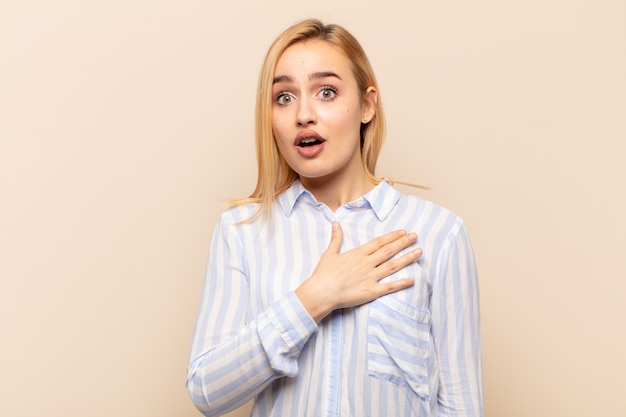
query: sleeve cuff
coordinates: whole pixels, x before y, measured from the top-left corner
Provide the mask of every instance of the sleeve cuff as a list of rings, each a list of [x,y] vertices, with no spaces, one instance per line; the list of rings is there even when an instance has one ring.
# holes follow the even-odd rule
[[[276,372],[292,377],[298,375],[298,368],[297,359],[309,338],[317,330],[318,326],[310,316],[293,291],[275,303],[267,310],[259,316],[258,325],[259,336],[271,366]]]

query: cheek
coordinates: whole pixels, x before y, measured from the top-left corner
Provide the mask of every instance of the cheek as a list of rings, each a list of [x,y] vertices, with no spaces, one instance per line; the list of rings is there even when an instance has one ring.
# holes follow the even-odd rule
[[[284,137],[284,125],[285,124],[281,123],[281,118],[278,116],[273,114],[271,118],[272,131],[276,140],[279,140],[283,135]]]
[[[326,123],[328,125],[338,130],[347,131],[351,131],[355,129],[360,129],[361,115],[355,109],[349,106],[338,111],[336,110],[331,110],[323,113],[323,119]]]
[[[294,137],[290,130],[286,128],[285,123],[281,123],[280,118],[272,118],[272,131],[274,139],[274,142],[279,152],[284,156],[286,152],[287,154]]]
[[[362,116],[359,112],[352,108],[348,108],[343,115],[343,119],[342,122],[344,127],[344,131],[349,134],[357,136],[360,138],[360,132],[361,126]]]

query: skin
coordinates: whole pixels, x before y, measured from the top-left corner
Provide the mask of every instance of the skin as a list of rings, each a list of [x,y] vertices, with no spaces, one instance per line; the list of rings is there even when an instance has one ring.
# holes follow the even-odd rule
[[[374,187],[366,174],[361,158],[359,128],[364,117],[370,120],[375,111],[377,92],[372,86],[364,95],[359,90],[349,62],[343,53],[327,41],[315,40],[294,44],[286,50],[277,64],[273,89],[272,123],[274,136],[280,152],[291,168],[298,173],[303,184],[316,198],[335,210],[340,206],[361,196]],[[300,155],[294,141],[298,133],[304,131],[312,131],[324,138],[323,151],[315,157],[309,158]]]
[[[333,210],[365,194],[375,186],[368,177],[361,158],[360,141],[360,127],[362,122],[371,120],[376,110],[377,92],[374,86],[360,92],[348,59],[338,48],[323,40],[310,40],[295,44],[286,49],[277,64],[273,86],[272,127],[278,149],[289,165],[299,176],[301,182],[316,198]],[[333,310],[361,305],[389,293],[401,290],[413,285],[415,279],[409,278],[383,283],[379,281],[418,259],[422,254],[422,249],[416,248],[397,258],[389,259],[415,243],[418,235],[401,230],[378,237],[363,245],[340,254],[343,236],[340,224],[334,222],[330,243],[311,276],[296,290],[296,294],[313,319],[318,323]],[[316,136],[324,142],[310,155],[295,145],[298,138]]]

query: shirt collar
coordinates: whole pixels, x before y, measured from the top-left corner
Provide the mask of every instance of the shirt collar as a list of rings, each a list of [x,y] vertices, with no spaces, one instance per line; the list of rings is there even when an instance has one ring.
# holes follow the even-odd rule
[[[348,209],[370,208],[373,210],[379,221],[383,221],[389,214],[400,198],[401,194],[385,180],[383,180],[371,190],[363,196],[345,205]],[[317,205],[318,203],[314,196],[304,187],[297,178],[293,184],[278,197],[277,202],[288,218],[290,217],[296,203],[300,198],[312,204]]]

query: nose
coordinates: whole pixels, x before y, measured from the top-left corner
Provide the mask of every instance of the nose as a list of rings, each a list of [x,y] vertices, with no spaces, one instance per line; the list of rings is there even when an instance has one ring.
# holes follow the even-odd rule
[[[316,122],[316,116],[314,104],[313,104],[311,99],[305,98],[305,96],[300,96],[303,97],[299,100],[297,100],[297,107],[296,122],[298,126],[305,126],[317,123]]]

